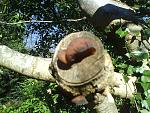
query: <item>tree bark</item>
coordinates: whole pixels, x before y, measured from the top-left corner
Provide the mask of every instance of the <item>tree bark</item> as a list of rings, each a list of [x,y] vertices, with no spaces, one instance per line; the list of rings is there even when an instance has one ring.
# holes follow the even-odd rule
[[[122,98],[129,98],[133,97],[137,90],[136,89],[135,83],[137,79],[136,77],[130,77],[129,75],[129,79],[128,82],[125,82],[125,81],[122,74],[115,72],[114,74],[115,84],[116,84],[112,89],[111,93],[116,96],[118,96]]]
[[[38,79],[51,81],[55,81],[55,79],[53,78],[51,70],[50,71],[49,66],[51,62],[51,58],[44,58],[36,57],[25,54],[20,53],[11,49],[8,47],[4,45],[0,45],[0,66],[1,66],[5,67],[22,74],[23,75],[24,75],[34,78]]]
[[[114,99],[110,93],[108,91],[107,94],[103,95],[98,93],[95,95],[95,100],[96,106],[94,108],[96,113],[118,113],[118,111],[116,107]]]
[[[127,84],[124,80],[122,74],[114,72],[114,70],[111,59],[108,53],[105,51],[101,42],[96,36],[88,32],[82,31],[83,32],[78,32],[67,35],[64,39],[61,40],[56,49],[52,62],[52,66],[55,71],[54,75],[58,84],[64,89],[69,92],[73,94],[75,96],[82,95],[86,96],[90,94],[90,93],[94,93],[95,95],[95,106],[94,108],[96,113],[118,113],[114,100],[111,94],[111,93],[115,95],[119,96],[123,98],[130,98],[134,96],[132,95],[136,92],[134,84],[136,80],[136,77],[131,77],[128,82]],[[77,38],[78,40],[79,36],[81,38],[88,38],[93,40],[96,46],[95,45],[96,49],[97,52],[93,55],[88,57],[77,63],[75,63],[69,68],[61,68],[66,65],[61,64],[61,66],[59,66],[59,59],[58,57],[60,52],[67,49],[69,44]]]
[[[143,52],[148,53],[150,52],[150,36],[149,38],[145,38],[143,32],[142,34],[143,30],[142,26],[133,24],[134,23],[127,23],[126,26],[127,26],[126,30],[128,33],[125,37],[125,42],[126,40],[127,47],[131,52],[139,50]]]

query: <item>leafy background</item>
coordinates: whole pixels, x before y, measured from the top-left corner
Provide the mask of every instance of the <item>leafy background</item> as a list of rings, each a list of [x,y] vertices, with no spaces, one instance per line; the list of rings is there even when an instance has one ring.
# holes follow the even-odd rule
[[[11,48],[20,52],[29,54],[34,56],[47,57],[52,57],[55,48],[60,40],[66,35],[73,32],[85,30],[92,32],[99,37],[103,36],[105,38],[99,38],[101,39],[112,58],[114,66],[116,71],[124,74],[125,81],[128,81],[128,76],[136,76],[138,79],[135,85],[137,86],[137,94],[131,99],[123,99],[115,97],[116,102],[119,112],[124,113],[150,113],[150,70],[145,70],[142,66],[143,62],[141,60],[150,58],[148,54],[137,51],[135,53],[131,53],[127,50],[124,38],[127,34],[123,27],[117,26],[114,28],[107,29],[103,32],[99,32],[95,31],[94,27],[85,19],[81,19],[80,21],[70,21],[67,19],[78,19],[83,18],[83,14],[75,0],[9,0],[0,0],[0,44],[9,46]],[[0,66],[0,113],[90,113],[91,111],[85,106],[77,106],[67,101],[67,97],[63,95],[60,88],[55,83],[51,83],[47,81],[42,81],[29,78],[25,77],[18,77],[18,73],[14,72]],[[146,0],[121,0],[127,3],[136,9],[140,8],[140,15],[145,16],[144,12],[144,8],[150,8],[150,1]],[[149,39],[150,30],[146,29],[145,35],[148,35]],[[37,20],[46,21],[52,21],[50,22],[33,22]],[[150,23],[150,21],[147,15],[147,22]],[[23,21],[32,21],[30,22],[21,22]],[[150,66],[150,62],[146,65]],[[20,22],[18,24],[15,22]]]

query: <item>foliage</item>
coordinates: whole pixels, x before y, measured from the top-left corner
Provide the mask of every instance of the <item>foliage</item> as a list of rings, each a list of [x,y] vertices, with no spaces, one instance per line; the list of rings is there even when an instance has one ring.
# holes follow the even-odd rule
[[[22,24],[13,25],[12,23],[12,25],[6,24],[0,24],[0,44],[9,45],[9,47],[11,47],[18,50],[22,48],[23,48],[22,40],[22,36],[24,33],[24,25]],[[9,13],[9,4],[7,0],[3,0],[5,1],[1,1],[0,4],[1,7],[0,8],[1,13],[0,14],[0,21],[3,22],[16,22],[20,20],[22,20],[22,16],[17,12],[13,12]]]
[[[60,93],[57,85],[53,83],[50,84],[50,83],[43,81],[38,81],[34,79],[24,79],[23,81],[19,82],[18,83],[15,88],[13,92],[12,90],[9,95],[7,93],[8,98],[4,99],[1,99],[1,103],[0,108],[1,113],[26,113],[30,112],[37,113],[68,113],[66,112],[72,113],[77,112],[81,112],[83,111],[88,112],[88,110],[83,110],[86,108],[83,106],[76,106],[69,104],[66,103],[64,99],[65,99]],[[46,90],[50,89],[52,93],[50,93]]]
[[[125,74],[124,75],[125,80],[128,81],[128,76],[136,76],[138,79],[136,83],[138,93],[131,100],[123,99],[116,99],[117,106],[120,111],[125,112],[125,109],[121,109],[126,106],[129,108],[127,112],[135,113],[136,112],[146,113],[150,112],[150,70],[145,70],[144,66],[146,65],[150,67],[150,62],[144,65],[144,60],[149,59],[149,55],[147,53],[139,51],[131,52],[127,50],[124,38],[128,33],[123,26],[118,26],[105,30],[105,32],[99,33],[94,30],[93,26],[89,24],[87,20],[76,21],[72,22],[67,19],[77,19],[83,17],[82,13],[77,4],[74,0],[20,0],[0,0],[0,43],[8,46],[19,51],[36,56],[47,57],[51,57],[53,53],[51,50],[53,50],[61,39],[67,34],[77,31],[87,30],[92,32],[98,36],[105,35],[105,38],[102,38],[103,43],[112,57],[114,66],[115,66],[115,71]],[[82,106],[77,106],[67,102],[67,96],[61,94],[59,87],[55,84],[44,81],[41,81],[23,77],[15,77],[19,74],[1,67],[0,70],[0,113],[27,113],[31,112],[44,113],[86,113],[90,112],[86,107]],[[150,4],[149,0],[145,0],[142,2],[140,2],[144,0],[121,0],[132,6],[136,9],[142,7],[146,8],[150,8]],[[143,35],[145,38],[149,38],[150,31],[149,27],[143,31]],[[33,22],[36,20],[53,21],[43,23],[37,22]],[[30,20],[30,23],[17,23],[16,22],[26,21]],[[26,40],[35,40],[35,42],[31,44]],[[143,10],[140,10],[141,15],[145,15],[144,14]],[[30,48],[23,47],[25,46],[33,46]],[[146,21],[150,24],[150,19]],[[16,24],[10,24],[15,22]],[[28,43],[22,43],[23,41]]]
[[[30,54],[35,56],[50,57],[52,53],[49,52],[51,48],[55,47],[62,37],[66,34],[76,31],[84,30],[90,25],[86,26],[87,20],[80,21],[81,25],[75,26],[80,22],[68,22],[67,19],[74,19],[81,18],[79,8],[76,3],[72,0],[68,0],[46,1],[47,0],[39,1],[35,0],[33,1],[27,0],[23,1],[13,0],[0,0],[1,9],[2,13],[0,17],[0,21],[5,23],[0,23],[0,43],[8,46],[19,51]],[[32,79],[21,77],[15,77],[19,74],[8,70],[4,68],[0,68],[0,96],[1,94],[0,101],[0,113],[23,113],[30,112],[53,113],[68,113],[83,112],[85,113],[90,111],[83,106],[76,106],[70,103],[66,103],[65,96],[60,95],[60,91],[58,89],[56,84],[49,83]],[[38,34],[39,38],[34,40],[36,40],[35,45],[31,49],[27,50],[24,49],[23,40],[29,38],[31,39],[35,37],[29,36],[32,34]],[[20,22],[26,20],[46,20],[54,21],[51,23],[38,23],[14,24],[10,24],[13,23]],[[47,94],[47,89],[52,90],[52,94]]]

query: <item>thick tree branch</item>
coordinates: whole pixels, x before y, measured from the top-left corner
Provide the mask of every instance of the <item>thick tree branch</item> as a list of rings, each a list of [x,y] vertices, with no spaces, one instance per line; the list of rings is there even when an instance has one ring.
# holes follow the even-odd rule
[[[122,98],[129,98],[133,97],[137,90],[136,89],[135,83],[137,79],[136,77],[130,77],[129,75],[129,79],[128,82],[125,82],[125,81],[122,74],[115,72],[114,74],[115,82],[116,86],[112,88],[112,94],[116,96],[118,96]]]
[[[95,96],[95,100],[96,106],[94,108],[96,111],[96,113],[118,113],[117,107],[116,107],[114,99],[110,93],[108,92],[107,91],[105,95],[102,95],[98,93],[97,92]]]
[[[25,54],[20,53],[11,49],[6,46],[2,45],[0,45],[0,66],[2,66],[10,69],[27,76],[38,79],[51,81],[55,81],[55,79],[53,78],[51,70],[49,70],[49,65],[51,62],[51,58],[44,58],[36,57]]]

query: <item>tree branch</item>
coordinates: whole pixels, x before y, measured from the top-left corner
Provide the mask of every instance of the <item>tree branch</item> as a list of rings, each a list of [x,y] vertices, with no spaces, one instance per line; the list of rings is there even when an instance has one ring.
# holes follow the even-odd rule
[[[118,96],[122,98],[129,98],[133,97],[137,90],[136,89],[135,83],[137,79],[138,78],[129,76],[129,79],[127,83],[125,81],[122,74],[115,72],[114,73],[114,77],[116,86],[112,88],[112,94],[116,96]]]
[[[20,53],[11,49],[8,47],[4,45],[0,45],[0,66],[2,66],[10,69],[27,76],[38,79],[51,81],[55,81],[55,79],[53,78],[51,70],[50,71],[49,66],[51,62],[51,58],[46,58],[36,57],[25,54]]]
[[[82,17],[84,18],[76,19],[65,19],[58,21],[41,21],[35,20],[25,21],[21,21],[13,23],[9,23],[1,21],[0,20],[0,24],[14,25],[16,24],[29,23],[49,23],[62,22],[64,21],[73,22],[81,21],[86,19],[86,17]]]
[[[95,97],[95,101],[96,105],[94,108],[96,111],[96,113],[118,113],[117,108],[115,104],[114,98],[112,97],[111,93],[107,92],[105,93],[107,94],[103,95],[99,93],[96,93]]]

